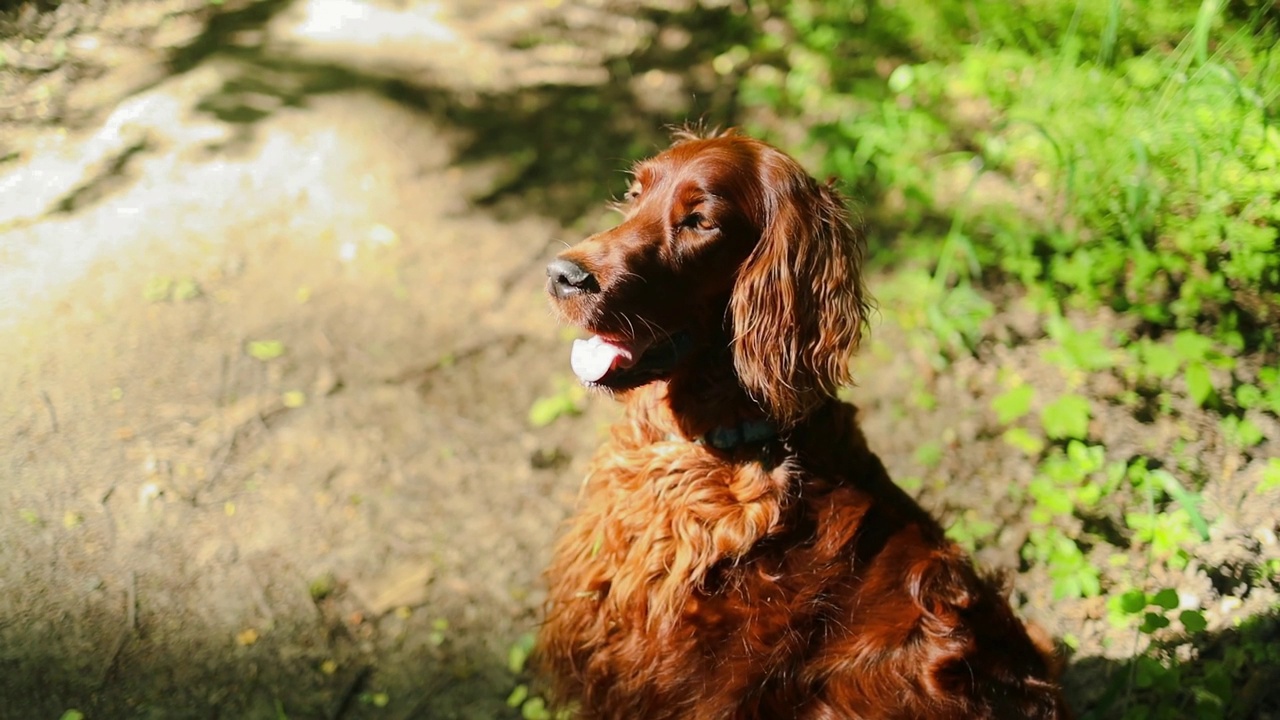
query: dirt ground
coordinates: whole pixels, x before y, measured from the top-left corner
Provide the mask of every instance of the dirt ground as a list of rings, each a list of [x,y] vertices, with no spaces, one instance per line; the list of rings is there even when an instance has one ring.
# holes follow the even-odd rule
[[[573,500],[581,468],[612,409],[601,401],[583,415],[535,431],[527,418],[535,399],[562,392],[568,377],[567,347],[542,298],[543,266],[559,243],[579,237],[551,217],[580,215],[589,202],[601,219],[612,184],[550,206],[538,190],[503,205],[504,188],[584,147],[611,143],[645,120],[619,109],[608,133],[581,107],[570,119],[556,117],[556,103],[602,96],[601,58],[633,50],[645,28],[622,8],[508,2],[501,13],[482,12],[487,3],[404,6],[327,2],[206,5],[198,2],[92,3],[8,17],[5,125],[0,200],[0,437],[4,437],[0,573],[0,717],[55,718],[72,707],[93,718],[511,717],[509,649],[533,629],[540,573],[552,534]],[[610,28],[609,47],[575,53],[567,44],[521,53],[517,35],[545,26],[566,38]],[[614,177],[621,164],[615,146],[592,159]]]
[[[506,698],[521,679],[511,654],[535,628],[540,572],[557,526],[571,507],[583,465],[614,410],[606,400],[587,400],[583,412],[537,428],[528,415],[539,398],[563,397],[573,404],[565,334],[554,326],[542,295],[543,265],[558,246],[610,221],[601,202],[620,189],[621,156],[660,147],[665,123],[735,117],[709,61],[734,39],[715,35],[717,9],[677,1],[452,3],[97,1],[7,11],[2,19],[4,104],[0,112],[0,718],[56,718],[73,708],[92,718],[515,718]],[[993,366],[977,361],[939,378],[899,328],[884,327],[858,368],[869,433],[895,474],[922,476],[921,437],[955,450],[934,474],[973,479],[921,488],[932,507],[949,514],[988,508],[1031,469],[990,440],[986,406],[998,387]],[[1107,670],[1104,624],[1096,607],[1053,608],[1043,574],[1030,569],[1016,579],[1023,610],[1059,633],[1073,632]],[[1014,569],[1025,526],[1003,517],[1004,532],[982,560]],[[1275,498],[1240,506],[1242,534],[1275,524]],[[923,381],[937,404],[917,413],[902,397]],[[1260,613],[1276,596],[1257,592],[1233,613]],[[998,360],[1038,371],[1032,347]],[[1074,683],[1086,687],[1100,666],[1076,663]]]

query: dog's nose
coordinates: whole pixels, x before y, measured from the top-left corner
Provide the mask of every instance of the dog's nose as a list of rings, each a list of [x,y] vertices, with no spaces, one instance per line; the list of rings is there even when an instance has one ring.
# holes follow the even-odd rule
[[[561,258],[557,258],[549,263],[547,267],[547,273],[549,280],[549,290],[556,298],[565,298],[582,292],[594,292],[598,290],[595,278],[581,266],[570,260]]]

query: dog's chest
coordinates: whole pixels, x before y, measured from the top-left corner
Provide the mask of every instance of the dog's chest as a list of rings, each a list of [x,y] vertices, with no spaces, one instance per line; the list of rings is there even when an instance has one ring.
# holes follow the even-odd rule
[[[713,626],[730,633],[736,623],[734,607],[770,607],[781,591],[766,579],[767,573],[751,552],[780,526],[787,484],[785,467],[766,468],[757,461],[735,464],[691,443],[661,443],[602,455],[596,461],[586,481],[582,506],[559,547],[551,571],[553,607],[580,616],[574,624],[582,647],[600,647],[632,632],[650,634],[655,627],[666,628],[678,636]],[[743,582],[752,575],[756,582]]]
[[[631,707],[640,696],[656,703],[645,717],[714,717],[686,704],[728,707],[762,695],[772,669],[804,650],[804,634],[797,631],[798,614],[813,606],[796,574],[783,567],[794,554],[781,550],[780,534],[787,525],[791,469],[783,466],[766,467],[760,462],[729,463],[723,456],[685,442],[622,450],[614,447],[598,456],[587,479],[580,508],[559,545],[549,575],[549,612],[541,636],[542,650],[560,677],[573,678],[586,707]],[[657,707],[685,707],[687,714],[667,715]]]
[[[596,461],[585,483],[586,500],[578,522],[590,526],[600,544],[597,560],[616,574],[639,572],[653,580],[684,581],[695,586],[712,566],[723,560],[741,560],[761,540],[778,526],[786,499],[787,471],[784,467],[767,468],[758,461],[732,462],[700,445],[684,442],[667,442],[638,447],[626,452],[607,453]]]

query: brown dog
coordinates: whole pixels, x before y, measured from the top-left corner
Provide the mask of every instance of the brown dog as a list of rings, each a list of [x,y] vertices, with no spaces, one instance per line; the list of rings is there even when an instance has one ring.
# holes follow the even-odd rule
[[[636,166],[622,224],[561,253],[548,267],[548,289],[560,317],[592,334],[574,345],[571,365],[584,383],[616,392],[626,402],[626,417],[592,463],[579,507],[549,569],[550,596],[537,651],[557,699],[588,720],[1062,718],[1068,715],[1045,654],[1036,647],[994,583],[980,575],[937,523],[891,481],[859,431],[854,407],[836,400],[868,310],[861,275],[863,247],[836,192],[814,181],[792,158],[764,143],[728,132],[705,139],[683,133],[669,150]]]

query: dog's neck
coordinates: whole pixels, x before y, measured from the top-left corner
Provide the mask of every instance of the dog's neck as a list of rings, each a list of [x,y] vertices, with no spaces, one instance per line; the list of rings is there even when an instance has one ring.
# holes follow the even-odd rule
[[[666,434],[705,444],[720,450],[731,450],[746,446],[760,446],[777,439],[780,429],[768,414],[741,386],[734,371],[732,352],[726,339],[718,342],[701,342],[666,379],[656,381],[634,392],[628,403],[637,409],[643,408],[650,421],[664,430]]]

